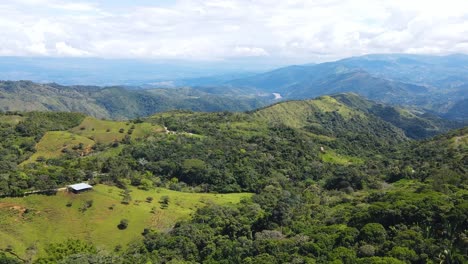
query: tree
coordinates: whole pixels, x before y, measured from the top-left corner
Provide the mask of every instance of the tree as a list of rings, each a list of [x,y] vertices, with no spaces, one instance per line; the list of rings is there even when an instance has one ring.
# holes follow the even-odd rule
[[[20,260],[19,259],[7,256],[5,253],[1,252],[0,253],[0,264],[19,264],[24,262]]]
[[[371,245],[366,244],[359,247],[358,251],[358,255],[361,257],[371,257],[375,255],[375,247]]]
[[[384,243],[382,242],[385,242],[387,235],[385,228],[382,225],[378,223],[367,223],[360,231],[360,238],[366,242],[372,244],[379,245]]]
[[[418,258],[418,257],[415,251],[406,247],[396,246],[395,246],[388,252],[388,256],[396,258],[400,260],[405,261],[409,263],[416,261]]]
[[[123,196],[122,199],[121,203],[124,204],[128,205],[132,200],[132,198],[130,194],[131,191],[129,189],[125,189],[122,195]]]
[[[68,239],[68,240],[62,243],[57,243],[48,245],[45,249],[46,253],[47,253],[47,257],[38,259],[35,263],[56,263],[63,259],[67,257],[75,254],[82,253],[97,254],[97,249],[93,244],[79,240]]]
[[[118,225],[117,227],[121,230],[123,230],[127,228],[129,223],[130,222],[126,219],[122,219]]]
[[[348,249],[344,247],[337,247],[331,252],[330,256],[331,260],[339,260],[343,263],[345,264],[349,264],[356,263],[356,253],[354,250]]]
[[[165,209],[169,206],[169,202],[170,200],[169,196],[162,196],[159,201],[161,209]]]
[[[139,187],[139,189],[146,190],[150,190],[153,186],[153,182],[151,180],[147,179],[141,179]]]

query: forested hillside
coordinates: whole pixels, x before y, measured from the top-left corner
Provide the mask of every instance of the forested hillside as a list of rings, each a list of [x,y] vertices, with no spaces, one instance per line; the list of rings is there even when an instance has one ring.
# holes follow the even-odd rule
[[[93,208],[76,216],[85,219],[108,210],[143,211],[128,198],[134,194],[160,197],[160,207],[151,212],[161,221],[178,210],[193,210],[191,217],[170,218],[175,220],[170,227],[148,223],[146,227],[132,215],[131,221],[108,222],[110,232],[126,232],[118,228],[136,225],[143,228],[137,233],[115,233],[133,236],[133,242],[115,245],[115,241],[97,240],[85,235],[64,237],[49,244],[15,240],[14,229],[5,228],[16,221],[25,227],[34,222],[47,198],[66,209],[67,199],[62,204],[54,197],[38,197],[38,204],[29,203],[21,216],[8,206],[0,208],[4,229],[0,228],[16,246],[0,243],[0,261],[15,263],[34,261],[38,263],[323,263],[463,263],[467,261],[468,191],[467,128],[440,134],[447,126],[405,109],[397,109],[365,100],[352,93],[333,96],[324,96],[313,100],[284,102],[246,113],[174,111],[156,114],[147,118],[120,122],[99,120],[72,113],[7,113],[0,116],[2,134],[6,140],[2,142],[0,195],[21,197],[24,192],[54,188],[86,180],[98,187],[93,196],[92,192],[83,197],[101,197]],[[242,200],[228,204],[222,198],[191,209],[180,200],[173,201],[158,194],[169,189],[177,192],[234,194],[249,192]],[[106,196],[110,204],[118,195],[102,192],[105,185],[116,186],[121,189],[122,204],[105,208],[101,199]],[[69,230],[91,230],[78,221],[70,225]],[[99,225],[103,227],[108,219],[100,216]],[[435,134],[439,136],[418,141],[412,138],[424,138]],[[18,198],[6,198],[11,205]],[[52,145],[53,138],[61,144]],[[46,213],[56,210],[52,206]]]
[[[100,118],[124,119],[148,116],[154,113],[177,109],[183,109],[197,111],[242,111],[254,109],[273,101],[273,96],[258,96],[253,92],[244,90],[240,93],[226,91],[222,93],[205,89],[184,88],[158,89],[127,89],[123,87],[65,86],[54,84],[40,84],[27,81],[0,81],[0,110],[5,111],[56,111],[79,112]]]

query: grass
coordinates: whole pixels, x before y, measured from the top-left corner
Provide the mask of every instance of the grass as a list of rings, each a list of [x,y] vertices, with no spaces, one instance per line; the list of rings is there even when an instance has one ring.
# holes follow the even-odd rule
[[[457,136],[450,139],[450,146],[451,146],[455,148],[461,147],[465,150],[468,150],[468,135],[465,135],[461,136]]]
[[[336,112],[340,114],[343,118],[348,119],[355,115],[358,115],[362,117],[365,117],[365,115],[358,111],[352,109],[338,101],[334,98],[329,96],[323,96],[321,97],[311,101],[309,101],[323,112]]]
[[[72,129],[71,131],[76,134],[93,139],[95,141],[101,143],[111,143],[115,141],[120,141],[127,135],[129,130],[134,126],[133,132],[131,135],[132,139],[138,138],[142,138],[149,135],[153,133],[160,133],[164,131],[163,127],[147,123],[141,123],[135,124],[130,122],[116,121],[101,120],[90,117],[86,117],[80,125]],[[123,128],[123,132],[119,131]]]
[[[344,165],[357,164],[362,164],[364,161],[362,159],[355,157],[339,154],[331,150],[326,150],[326,152],[324,153],[320,153],[320,158],[325,162],[336,164]]]
[[[55,158],[63,155],[62,150],[65,148],[71,149],[81,143],[85,146],[85,152],[90,152],[93,145],[98,142],[103,143],[111,143],[115,141],[120,141],[127,135],[129,130],[132,129],[131,138],[134,139],[143,138],[156,133],[160,133],[164,132],[164,128],[160,126],[147,123],[142,123],[134,124],[130,122],[123,122],[100,120],[93,118],[87,116],[80,125],[68,131],[51,131],[46,133],[36,145],[36,152],[26,161],[21,164],[25,164],[35,162],[39,157],[50,158]],[[113,148],[101,154],[108,156],[117,155],[123,148]],[[0,122],[14,122],[11,120],[16,120],[15,116],[1,116]],[[118,131],[123,128],[123,132]]]
[[[271,123],[280,123],[290,127],[297,128],[301,128],[308,123],[307,122],[308,117],[312,115],[315,110],[311,105],[311,101],[292,101],[285,103],[279,103],[256,112],[255,113],[255,117],[266,120]]]
[[[14,115],[4,115],[0,116],[0,123],[5,123],[11,125],[15,125],[17,124],[24,119],[22,116]]]
[[[131,188],[132,202],[128,205],[121,204],[121,190],[115,187],[103,185],[96,185],[93,191],[80,194],[61,192],[53,196],[35,195],[19,198],[6,198],[0,199],[0,249],[11,245],[17,253],[23,254],[28,246],[35,245],[42,250],[47,243],[61,242],[69,238],[76,238],[92,242],[101,249],[112,250],[118,245],[125,246],[130,242],[141,237],[143,229],[149,227],[163,231],[171,229],[177,221],[190,218],[191,214],[198,208],[202,207],[209,203],[224,204],[237,204],[241,199],[252,197],[247,193],[221,194],[193,193],[183,193],[160,188],[149,191],[145,191]],[[162,196],[168,196],[170,200],[168,209],[161,209],[158,202]],[[120,231],[117,227],[121,219],[129,219],[129,227]],[[79,209],[88,200],[93,200],[93,205],[83,213]],[[155,199],[150,203],[144,201],[149,195]],[[156,213],[151,213],[152,207],[156,207]],[[73,203],[71,207],[65,206],[69,202]],[[114,205],[114,209],[108,209]],[[26,214],[25,209],[29,210]]]
[[[230,136],[237,137],[247,137],[260,136],[264,135],[268,132],[268,128],[266,122],[247,122],[243,121],[245,122],[239,122],[221,123],[220,126],[220,130],[227,132],[225,133],[230,133]]]
[[[54,158],[58,157],[63,154],[62,149],[66,148],[70,149],[75,146],[81,143],[83,144],[85,149],[89,149],[95,142],[88,138],[81,136],[65,131],[48,131],[43,137],[36,145],[36,152],[23,164],[34,162],[36,161],[38,157],[50,158]]]
[[[271,123],[280,123],[293,128],[302,128],[310,123],[310,117],[314,115],[314,113],[325,113],[336,112],[341,115],[345,119],[349,119],[354,116],[359,116],[365,118],[365,114],[360,111],[357,111],[341,103],[334,98],[329,96],[323,96],[316,99],[305,101],[292,101],[276,104],[265,108],[255,112],[256,117],[267,121]]]

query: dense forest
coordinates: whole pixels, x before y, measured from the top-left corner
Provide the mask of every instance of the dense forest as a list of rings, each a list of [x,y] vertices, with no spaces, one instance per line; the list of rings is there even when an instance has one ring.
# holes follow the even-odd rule
[[[143,124],[165,128],[165,132],[136,137],[133,128],[123,131],[121,139],[105,143],[90,137],[95,143],[85,155],[83,143],[63,149],[61,155],[53,158],[41,157],[32,162],[26,162],[36,151],[36,145],[47,131],[94,131],[95,127],[82,126],[85,115],[72,113],[8,112],[0,115],[0,196],[20,196],[29,191],[50,189],[85,180],[93,184],[115,185],[124,190],[131,186],[143,189],[163,187],[178,191],[222,193],[251,192],[254,196],[236,205],[209,204],[197,210],[190,219],[179,221],[167,232],[149,228],[142,230],[140,239],[126,246],[110,251],[99,250],[94,242],[70,239],[48,245],[44,250],[47,254],[38,258],[26,259],[12,248],[0,249],[0,263],[181,263],[467,263],[468,245],[468,128],[459,128],[442,134],[435,127],[455,128],[458,124],[442,122],[431,117],[416,116],[405,110],[376,104],[351,94],[330,97],[326,96],[314,100],[285,102],[247,113],[196,113],[188,111],[173,111],[127,122],[130,128]]]

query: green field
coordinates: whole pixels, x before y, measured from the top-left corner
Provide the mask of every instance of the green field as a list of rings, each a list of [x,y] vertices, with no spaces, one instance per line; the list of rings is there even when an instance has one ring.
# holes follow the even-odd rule
[[[61,192],[54,196],[34,195],[18,198],[6,198],[0,199],[0,249],[11,245],[17,253],[23,254],[28,247],[35,245],[43,250],[45,244],[63,241],[70,237],[92,242],[100,248],[111,250],[118,245],[126,246],[130,242],[140,237],[143,229],[149,227],[163,231],[169,231],[178,220],[188,219],[195,210],[209,203],[222,204],[237,204],[241,199],[252,197],[249,193],[222,194],[190,193],[177,192],[161,188],[149,191],[145,191],[131,188],[132,202],[127,205],[121,204],[122,198],[121,194],[122,190],[115,187],[103,185],[96,185],[93,191],[80,194]],[[169,205],[167,209],[161,209],[158,201],[163,196],[169,196]],[[120,231],[117,227],[121,219],[129,219],[128,228]],[[89,200],[93,201],[92,206],[84,212],[80,212],[80,208]],[[155,198],[151,203],[145,202],[148,196]],[[68,202],[72,202],[72,206],[66,207]],[[150,212],[156,207],[156,213]]]
[[[4,123],[14,125],[18,124],[19,122],[23,120],[23,118],[22,116],[14,115],[4,115],[0,117],[0,123]]]
[[[48,158],[54,158],[58,157],[63,154],[62,150],[66,148],[69,149],[82,143],[84,147],[84,151],[89,150],[95,143],[94,141],[86,137],[81,136],[65,131],[50,131],[46,133],[36,145],[36,152],[23,164],[34,162],[40,157]]]
[[[115,141],[121,141],[127,134],[133,139],[144,138],[156,133],[162,133],[165,129],[160,126],[147,123],[140,123],[136,124],[128,122],[100,120],[90,117],[86,117],[80,125],[67,131],[52,131],[46,132],[39,142],[36,145],[36,151],[29,159],[22,163],[23,165],[29,163],[35,162],[40,156],[47,159],[52,158],[56,158],[64,154],[62,150],[66,149],[70,150],[75,146],[83,143],[83,149],[78,151],[78,154],[88,155],[91,151],[91,147],[97,143],[111,143]],[[0,122],[19,122],[18,116],[3,116]],[[116,149],[112,149],[108,152],[117,155],[121,148]],[[131,130],[131,134],[128,134],[129,130]]]
[[[125,135],[127,135],[129,130],[134,126],[132,135],[131,133],[132,138],[141,138],[152,134],[153,133],[159,133],[164,131],[164,128],[159,126],[146,123],[141,123],[135,124],[130,122],[114,121],[100,120],[90,117],[86,117],[80,125],[72,129],[71,131],[76,134],[93,139],[94,141],[102,143],[111,143],[114,141],[119,141],[123,139]],[[119,131],[123,128],[123,132]]]
[[[349,107],[330,96],[323,96],[313,100],[301,101],[292,101],[279,103],[255,112],[255,116],[263,120],[266,120],[271,123],[279,123],[296,128],[302,128],[307,125],[309,125],[312,121],[311,117],[318,113],[330,113],[335,112],[340,115],[346,120],[348,120],[354,116],[358,116],[365,119],[365,114]]]
[[[353,116],[358,115],[361,117],[366,117],[362,113],[353,109],[338,101],[334,98],[330,96],[323,96],[315,100],[310,101],[310,102],[323,112],[336,112],[338,113],[346,119],[348,119],[352,117]]]
[[[361,159],[357,157],[355,157],[339,154],[331,150],[328,150],[324,153],[320,153],[320,158],[325,162],[336,164],[344,165],[357,164],[361,164],[365,162]]]

